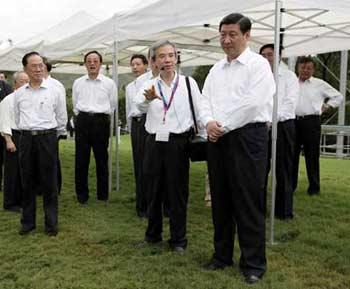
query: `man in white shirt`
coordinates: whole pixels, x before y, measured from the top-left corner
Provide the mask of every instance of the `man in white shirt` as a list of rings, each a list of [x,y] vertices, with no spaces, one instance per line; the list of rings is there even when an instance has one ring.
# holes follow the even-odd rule
[[[45,63],[44,70],[44,78],[50,82],[60,90],[62,94],[62,97],[66,98],[66,92],[65,88],[61,82],[51,76],[50,73],[52,69],[52,65],[51,64],[45,56],[44,59],[44,65]],[[57,157],[58,162],[57,165],[57,169],[58,177],[57,175],[58,183],[58,194],[60,194],[62,185],[62,180],[61,165],[59,155],[59,146],[58,144]],[[58,141],[62,139],[66,139],[67,137],[66,130],[65,130],[62,135],[59,136]]]
[[[11,93],[2,100],[0,104],[0,131],[5,140],[6,150],[4,164],[4,181],[3,204],[4,209],[9,211],[20,212],[22,199],[22,188],[20,176],[20,170],[18,156],[18,151],[20,135],[20,132],[16,126],[14,114],[14,93]],[[15,72],[13,76],[15,90],[28,83],[29,79],[28,75],[23,71]]]
[[[57,235],[58,229],[58,206],[57,183],[57,136],[60,132],[65,130],[67,120],[66,101],[58,89],[44,79],[44,65],[42,57],[36,52],[30,52],[23,56],[22,63],[25,71],[29,77],[29,83],[16,90],[14,94],[14,113],[16,124],[21,133],[19,149],[20,152],[19,159],[23,189],[22,216],[21,221],[22,226],[19,232],[23,236],[36,228],[36,192],[34,188],[34,176],[37,176],[40,181],[39,185],[42,191],[45,216],[45,231],[49,236],[53,236]]]
[[[9,94],[13,92],[13,91],[10,85],[6,82],[6,78],[2,79],[0,79],[0,100],[1,102],[3,98]],[[2,190],[3,169],[3,165],[4,159],[3,160],[5,148],[4,146],[4,142],[2,138],[0,138],[0,190]]]
[[[319,167],[321,124],[320,119],[321,114],[330,107],[338,107],[342,101],[343,97],[340,92],[335,89],[323,80],[313,77],[316,67],[315,61],[310,57],[301,57],[298,61],[298,68],[300,91],[300,95],[296,109],[296,146],[293,179],[293,188],[296,189],[298,181],[299,159],[302,146],[304,154],[309,185],[307,192],[310,195],[316,195],[320,193],[320,171]]]
[[[294,72],[291,71],[281,64],[279,66],[279,74],[278,79],[279,83],[278,90],[278,106],[277,119],[278,123],[277,130],[277,142],[276,165],[276,191],[275,216],[280,219],[293,219],[293,189],[292,180],[295,144],[295,110],[299,95],[299,87],[298,80]],[[265,44],[260,49],[260,54],[268,60],[273,71],[274,63],[274,44]],[[265,190],[265,196],[266,194],[268,179],[268,174],[270,170],[271,148],[271,131],[270,133],[269,152],[268,169],[266,177]],[[281,55],[282,48],[279,54]]]
[[[141,219],[147,216],[147,202],[143,184],[144,180],[142,172],[142,168],[144,155],[144,146],[147,134],[145,127],[146,114],[138,110],[133,100],[143,83],[138,77],[144,74],[147,70],[148,62],[145,56],[141,54],[134,54],[131,58],[130,63],[131,69],[136,79],[127,85],[125,90],[126,114],[128,127],[131,137],[134,171],[136,195],[136,210],[137,214]]]
[[[247,44],[250,37],[251,23],[247,17],[237,13],[233,13],[223,18],[219,26],[221,45],[227,57],[215,64],[210,71],[206,79],[202,93],[202,100],[200,104],[200,120],[206,126],[208,137],[208,166],[212,203],[212,209],[214,228],[214,242],[215,252],[212,259],[205,267],[209,270],[217,270],[233,264],[234,233],[237,230],[241,253],[239,265],[241,272],[245,278],[245,282],[250,284],[258,282],[266,271],[265,236],[264,186],[268,153],[268,132],[267,123],[272,121],[273,94],[275,93],[275,85],[271,69],[266,59],[250,50]]]
[[[110,116],[117,107],[117,88],[113,80],[101,74],[100,69],[102,65],[102,55],[97,51],[91,51],[84,55],[84,61],[88,74],[76,79],[73,84],[72,94],[73,106],[73,110],[76,116],[76,134],[75,141],[76,145],[75,164],[75,184],[78,203],[86,204],[89,197],[88,176],[91,148],[93,151],[96,164],[97,194],[97,199],[101,201],[108,201],[108,146],[110,134]]]
[[[146,82],[136,95],[136,102],[140,110],[147,113],[145,126],[148,133],[145,146],[144,171],[147,187],[146,191],[149,196],[148,211],[148,227],[145,234],[145,242],[154,243],[162,241],[162,204],[166,198],[169,204],[170,246],[175,252],[183,252],[187,246],[186,229],[186,215],[188,195],[189,169],[189,144],[190,130],[193,125],[193,119],[191,113],[185,77],[176,73],[177,53],[175,45],[168,41],[161,41],[151,45],[151,56],[160,70],[160,75]],[[197,84],[191,77],[190,83],[194,104],[196,108],[200,93]]]

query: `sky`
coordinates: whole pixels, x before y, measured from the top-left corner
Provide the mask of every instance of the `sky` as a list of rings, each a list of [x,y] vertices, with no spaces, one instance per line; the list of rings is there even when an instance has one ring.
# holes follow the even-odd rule
[[[7,45],[7,39],[11,39],[15,45],[16,44],[33,36],[59,23],[63,20],[68,18],[77,12],[83,10],[101,21],[110,17],[115,13],[121,11],[134,7],[140,2],[144,4],[154,0],[32,0],[28,1],[24,0],[2,0],[0,12],[0,41],[4,41],[0,46]]]

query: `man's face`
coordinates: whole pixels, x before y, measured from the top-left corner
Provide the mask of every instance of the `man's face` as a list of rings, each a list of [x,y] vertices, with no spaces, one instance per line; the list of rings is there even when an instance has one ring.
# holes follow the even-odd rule
[[[175,50],[171,45],[164,45],[166,46],[159,47],[156,51],[155,59],[155,63],[159,70],[162,71],[166,72],[170,72],[175,70],[175,66],[177,62],[177,60]]]
[[[137,77],[145,73],[147,68],[147,65],[142,62],[144,61],[140,58],[134,58],[131,62],[130,66],[131,66],[132,73],[133,73],[135,77]]]
[[[43,80],[44,74],[44,65],[43,61],[41,57],[37,55],[31,55],[27,60],[27,64],[24,69],[24,70],[28,76],[31,82],[40,82]]]
[[[271,69],[273,69],[274,59],[274,50],[272,48],[268,47],[264,49],[263,49],[261,53],[262,56],[267,59],[271,67]]]
[[[96,53],[92,53],[87,56],[85,63],[86,69],[87,67],[88,74],[98,74],[100,70],[102,64],[99,57]]]
[[[243,34],[240,29],[240,28],[239,24],[224,24],[221,26],[220,35],[220,43],[225,53],[229,58],[234,59],[238,57],[244,50],[246,47],[247,42],[250,36],[250,32],[249,31]]]
[[[6,81],[6,79],[4,73],[0,73],[0,80]]]
[[[307,63],[302,63],[298,65],[298,72],[299,78],[303,81],[307,80],[308,79],[313,76],[314,72],[315,72],[315,68],[313,63],[311,62],[305,62]]]
[[[21,72],[21,74],[20,72],[15,80],[15,89],[17,89],[26,84],[29,83],[29,78],[27,74],[23,72]]]

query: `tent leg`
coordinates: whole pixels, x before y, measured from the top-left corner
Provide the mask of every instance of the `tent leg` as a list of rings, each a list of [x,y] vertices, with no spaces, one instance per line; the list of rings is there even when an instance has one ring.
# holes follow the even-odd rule
[[[346,98],[346,94],[347,90],[346,87],[347,81],[348,51],[341,51],[341,57],[340,78],[340,91],[344,96],[344,100],[342,103],[339,107],[338,120],[338,125],[345,125],[345,118]],[[343,157],[344,153],[343,149],[344,145],[344,137],[341,133],[337,135],[337,145],[336,156],[339,158]]]
[[[272,145],[271,168],[271,184],[272,189],[271,196],[270,226],[270,232],[269,245],[274,245],[274,220],[275,206],[276,184],[276,152],[277,130],[277,126],[278,92],[278,80],[279,60],[280,56],[279,55],[281,23],[282,13],[281,14],[282,2],[277,0],[275,3],[275,25],[274,48],[274,66],[273,68],[276,85],[276,92],[274,96],[273,110],[272,125]]]

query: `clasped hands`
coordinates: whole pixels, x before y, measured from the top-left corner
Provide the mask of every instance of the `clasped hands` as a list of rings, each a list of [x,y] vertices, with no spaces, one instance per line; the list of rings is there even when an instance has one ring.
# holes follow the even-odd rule
[[[209,121],[206,126],[208,136],[208,140],[211,142],[217,142],[217,141],[224,133],[224,129],[221,124],[221,123],[215,120],[211,121]]]

